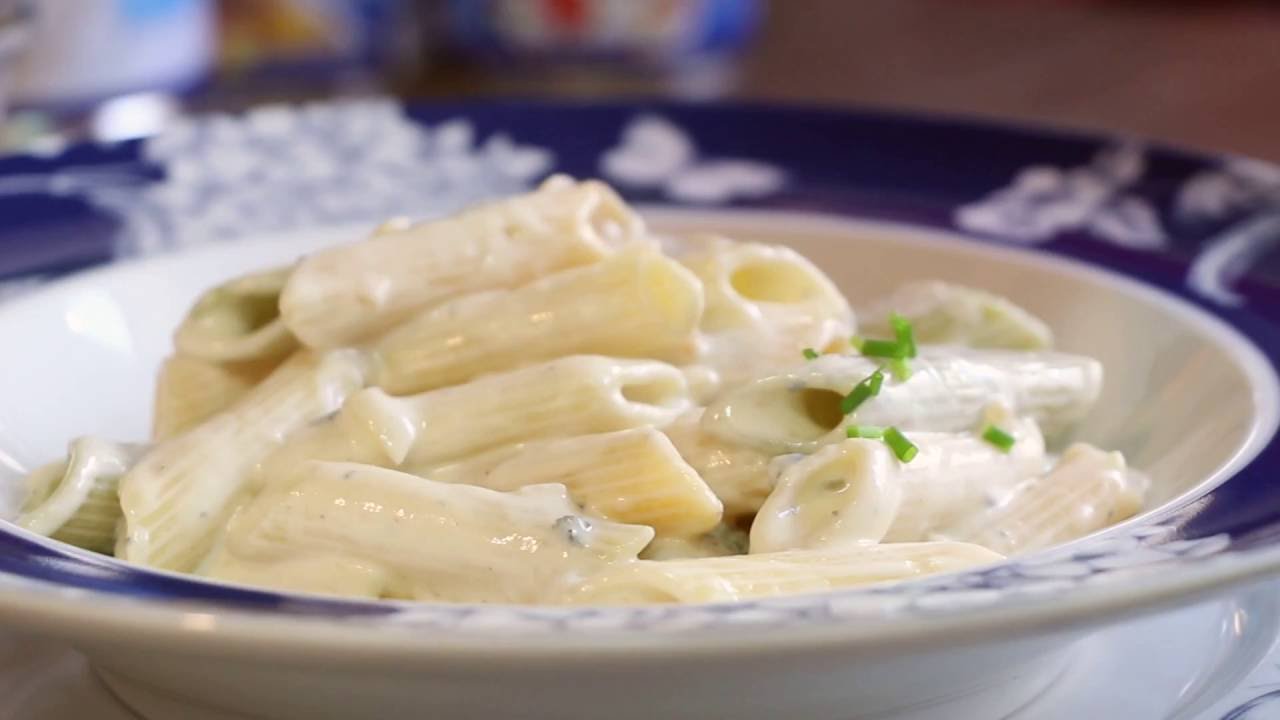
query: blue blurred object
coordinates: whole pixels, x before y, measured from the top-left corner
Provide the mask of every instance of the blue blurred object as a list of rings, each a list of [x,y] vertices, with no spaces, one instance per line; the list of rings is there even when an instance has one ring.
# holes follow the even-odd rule
[[[445,21],[450,43],[463,53],[482,59],[520,58],[570,62],[601,61],[646,64],[678,63],[694,56],[726,55],[742,49],[755,33],[763,14],[763,3],[758,0],[448,0]]]

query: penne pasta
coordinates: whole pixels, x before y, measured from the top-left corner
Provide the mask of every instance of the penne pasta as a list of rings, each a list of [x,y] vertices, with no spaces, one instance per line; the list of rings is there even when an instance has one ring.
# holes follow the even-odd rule
[[[846,416],[841,407],[844,396],[881,366],[877,359],[858,356],[826,355],[782,373],[760,379],[727,393],[709,407],[703,419],[704,429],[722,439],[773,453],[814,451],[819,445],[842,441],[847,424],[895,426],[908,431],[967,431],[977,426],[989,404],[1002,404],[1037,421],[1046,436],[1056,436],[1084,417],[1101,393],[1102,366],[1092,358],[1058,353],[1033,353],[941,347],[921,348],[909,379],[899,382],[887,371],[879,394],[863,402],[852,415]]]
[[[481,374],[573,354],[595,354],[677,360],[691,356],[694,332],[703,309],[702,291],[696,279],[675,262],[646,247],[633,247],[595,265],[563,271],[515,290],[465,296],[436,307],[393,330],[373,346],[379,362],[377,384],[393,394],[417,392],[459,383]]]
[[[772,494],[760,509],[751,528],[751,552],[772,552],[794,549],[831,547],[864,542],[911,542],[928,540],[964,517],[982,513],[1005,499],[1021,482],[1040,473],[1046,463],[1043,440],[1034,421],[1016,419],[1004,408],[995,405],[987,411],[986,421],[1006,430],[1015,441],[1007,452],[983,440],[977,433],[913,433],[911,438],[919,453],[903,464],[881,440],[851,439],[826,447],[783,470]]]
[[[117,557],[165,569],[189,571],[204,558],[233,508],[245,492],[252,472],[278,445],[281,438],[337,410],[346,396],[364,385],[366,370],[364,357],[355,351],[345,350],[321,354],[300,352],[228,409],[187,432],[154,446],[119,482],[119,496],[126,525],[115,550]]]
[[[539,441],[500,448],[457,462],[415,472],[434,481],[475,485],[499,491],[512,491],[530,484],[563,483],[572,499],[590,515],[629,524],[648,525],[663,537],[693,537],[712,530],[721,519],[724,506],[698,474],[684,461],[665,435],[650,426],[619,431]]]
[[[846,300],[822,271],[797,252],[784,246],[739,242],[716,236],[700,237],[699,248],[681,256],[680,261],[698,277],[706,290],[707,310],[700,327],[710,333],[770,324],[780,330],[801,332],[832,319],[852,332],[852,313]]]
[[[1043,437],[1033,420],[1015,418],[1002,409],[988,412],[987,418],[1000,417],[993,423],[1007,430],[1016,442],[1006,453],[980,437],[978,428],[972,433],[915,433],[912,438],[919,448],[919,454],[909,463],[901,465],[899,475],[903,490],[903,501],[883,541],[898,542],[934,539],[944,529],[965,517],[983,513],[986,509],[1003,501],[1021,482],[1042,472],[1048,462]]]
[[[248,586],[274,588],[296,592],[314,593],[352,598],[376,599],[390,596],[388,591],[394,584],[393,574],[379,564],[336,555],[306,554],[285,559],[261,560],[244,559],[228,554],[223,547],[217,547],[209,558],[196,572],[220,580]]]
[[[372,236],[384,235],[398,233],[408,230],[413,227],[413,222],[411,218],[407,216],[394,216],[377,225],[372,232]]]
[[[722,390],[723,384],[720,374],[714,369],[706,365],[695,363],[681,366],[680,368],[686,379],[686,383],[689,387],[691,396],[698,405],[704,405]]]
[[[917,342],[932,344],[955,344],[978,348],[1000,348],[1032,351],[1049,349],[1053,344],[1052,330],[1043,322],[1006,298],[979,289],[938,281],[923,281],[904,285],[896,289],[891,295],[876,302],[862,314],[864,332],[871,336],[893,336],[893,331],[887,319],[895,313],[911,321]]]
[[[390,467],[422,467],[459,459],[501,446],[547,438],[565,437],[668,423],[691,406],[683,376],[675,367],[657,361],[623,360],[594,356],[571,356],[546,363],[478,378],[468,383],[407,397],[392,397],[373,387],[354,394],[334,417],[299,432],[263,464],[263,478],[286,475],[303,462],[320,459],[358,462]]]
[[[246,394],[279,364],[276,360],[241,363],[218,363],[175,352],[163,362],[158,375],[153,406],[153,441],[165,440],[196,425],[228,407]]]
[[[175,333],[174,344],[180,354],[217,363],[240,363],[254,361],[279,361],[298,347],[297,341],[280,317],[279,298],[290,271],[285,267],[236,278],[207,292],[199,298]]]
[[[325,250],[305,258],[293,272],[280,297],[280,310],[285,324],[309,347],[330,348],[352,344],[386,330],[425,307],[464,293],[518,286],[550,272],[597,261],[610,253],[613,246],[643,237],[644,224],[609,187],[594,181],[575,183],[559,176],[544,183],[536,192],[470,208],[452,217],[421,223],[403,230],[387,229],[362,242]]]
[[[299,468],[294,480],[260,496],[233,519],[224,545],[203,571],[209,576],[229,580],[247,579],[293,590],[292,573],[271,574],[269,565],[308,556],[339,557],[376,567],[387,575],[380,593],[417,599],[458,602],[480,601],[535,602],[557,594],[568,584],[614,561],[633,560],[654,535],[650,528],[584,517],[561,485],[533,485],[507,493],[461,484],[439,483],[392,470],[347,463],[311,463]],[[368,593],[367,575],[354,591]],[[308,573],[307,588],[316,587],[315,575]],[[493,578],[504,579],[495,593]]]
[[[749,547],[752,554],[802,549],[818,549],[880,542],[888,532],[903,502],[903,488],[898,477],[898,461],[882,442],[862,439],[851,439],[837,444],[829,445],[793,464],[780,476],[777,486],[761,507],[751,526]]]
[[[1001,556],[981,546],[954,542],[927,542],[853,546],[823,550],[800,550],[754,555],[662,561],[639,560],[607,568],[589,578],[565,596],[565,602],[573,604],[707,603],[735,601],[775,595],[820,592],[961,570],[998,561]]]
[[[757,450],[727,442],[705,431],[701,424],[702,410],[698,408],[685,413],[663,429],[681,455],[698,473],[722,502],[725,516],[732,520],[753,515],[772,491],[775,477],[771,469],[771,458]]]
[[[351,245],[322,250],[290,266],[237,277],[203,294],[184,319],[157,379],[151,447],[78,438],[65,457],[30,474],[19,524],[38,533],[146,566],[285,591],[412,601],[608,604],[730,601],[788,593],[818,592],[963,569],[1088,534],[1137,512],[1147,487],[1119,455],[1076,444],[1054,465],[1045,443],[1064,444],[1102,392],[1102,367],[1092,358],[1044,351],[1053,341],[1046,325],[1005,297],[940,281],[910,283],[872,306],[859,336],[850,304],[823,271],[790,248],[708,235],[653,237],[628,205],[602,182],[553,177],[533,191],[420,224],[394,217]]]
[[[701,281],[706,293],[706,309],[700,325],[703,339],[699,362],[715,371],[723,387],[733,387],[748,379],[795,364],[802,347],[824,348],[837,338],[847,338],[855,330],[854,316],[845,298],[818,268],[791,248],[757,243],[740,243],[714,236],[700,238],[700,247],[680,259]]]
[[[1087,444],[1075,444],[1066,450],[1056,465],[1046,474],[1028,479],[1014,490],[1005,500],[986,512],[960,518],[942,535],[975,543],[1008,554],[1035,551],[1080,537],[1127,519],[1140,511],[1146,479],[1127,470],[1123,456],[1116,452],[1106,452]]]
[[[22,512],[15,521],[18,526],[96,552],[110,553],[116,541],[116,527],[121,515],[117,494],[118,480],[137,460],[144,450],[141,446],[112,442],[92,437],[83,437],[72,442],[66,459],[38,469],[28,479],[28,493]]]

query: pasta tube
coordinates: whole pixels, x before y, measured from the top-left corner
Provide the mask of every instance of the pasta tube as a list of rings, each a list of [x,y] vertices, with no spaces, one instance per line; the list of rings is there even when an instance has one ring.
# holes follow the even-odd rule
[[[1048,461],[1042,435],[1033,420],[1014,418],[1002,410],[988,412],[989,423],[1000,426],[1016,439],[1014,445],[1006,452],[983,440],[978,433],[916,433],[911,438],[920,452],[911,462],[899,465],[898,474],[903,490],[903,500],[891,526],[883,539],[886,543],[934,539],[940,531],[966,516],[980,513],[1005,499],[1019,483],[1042,472]]]
[[[416,472],[434,481],[471,484],[499,491],[512,491],[531,484],[563,483],[572,498],[591,515],[619,522],[651,526],[659,536],[688,537],[708,532],[721,520],[723,505],[707,485],[681,457],[666,436],[654,428],[644,427],[620,431],[540,441],[498,449],[454,463]]]
[[[696,404],[703,405],[708,402],[718,394],[722,388],[722,380],[720,374],[709,366],[695,363],[681,366],[681,371],[685,376],[691,395],[694,399]]]
[[[401,232],[408,230],[413,226],[413,222],[410,217],[401,215],[402,216],[394,216],[382,222],[374,228],[372,235],[376,236]]]
[[[304,259],[293,272],[280,297],[280,309],[286,325],[309,347],[330,348],[351,344],[384,331],[424,307],[463,293],[518,286],[549,272],[591,263],[610,253],[612,245],[643,237],[643,223],[609,187],[596,181],[575,183],[561,177],[548,180],[535,192],[471,208],[451,217],[418,224],[402,231],[386,230],[364,241],[318,252]]]
[[[997,551],[1009,554],[1034,551],[1078,538],[1127,519],[1141,510],[1146,478],[1127,471],[1125,460],[1119,452],[1106,452],[1087,444],[1075,444],[1066,450],[1054,468],[1046,474],[1026,480],[1001,503],[984,513],[973,514],[944,533],[948,537],[974,542]]]
[[[680,259],[695,273],[705,288],[706,308],[700,326],[704,340],[699,362],[717,371],[724,387],[731,387],[763,373],[794,365],[801,347],[823,348],[838,338],[846,338],[855,330],[853,313],[843,295],[817,267],[794,250],[782,246],[736,242],[718,237],[702,238],[702,248]]]
[[[290,440],[264,464],[264,478],[290,474],[293,468],[308,460],[341,460],[385,466],[424,467],[462,458],[505,445],[546,438],[564,437],[668,423],[691,405],[683,376],[675,367],[657,361],[623,360],[594,356],[573,356],[504,373],[487,375],[464,384],[407,397],[391,397],[376,387],[355,393],[333,418],[305,429]]]
[[[158,376],[154,401],[152,438],[156,441],[164,440],[190,428],[230,406],[270,373],[278,364],[275,359],[244,363],[217,363],[177,352],[162,363]]]
[[[753,554],[879,542],[886,535],[903,501],[903,488],[897,476],[898,461],[886,447],[878,441],[852,439],[826,447],[794,464],[782,473],[776,488],[763,505],[752,523],[749,546]]]
[[[92,551],[110,553],[116,538],[116,527],[121,515],[117,494],[119,478],[135,463],[143,451],[142,446],[111,442],[92,437],[83,437],[72,442],[66,459],[36,470],[28,480],[28,494],[23,511],[14,522],[21,527]]]
[[[217,363],[280,360],[297,348],[298,342],[280,318],[279,297],[290,272],[286,267],[238,277],[207,292],[199,298],[175,333],[174,342],[179,353]]]
[[[211,577],[239,581],[246,562],[273,563],[314,555],[345,558],[378,567],[389,577],[383,593],[422,600],[534,602],[556,595],[568,583],[614,562],[633,560],[654,535],[650,528],[584,517],[561,485],[531,485],[507,494],[469,485],[435,482],[396,471],[348,463],[312,463],[299,468],[294,480],[258,497],[232,520],[224,546],[204,570]],[[259,572],[251,579],[286,589],[293,588],[291,573]]]
[[[565,601],[572,604],[700,603],[725,602],[778,595],[820,592],[887,581],[904,580],[937,573],[952,572],[998,561],[1002,556],[978,545],[950,542],[930,542],[851,546],[824,550],[799,550],[753,555],[662,561],[639,560],[606,568],[567,594]]]
[[[872,357],[826,355],[784,373],[766,377],[731,391],[710,406],[702,422],[707,431],[728,442],[743,444],[771,453],[814,451],[819,445],[842,441],[846,424],[889,426],[918,431],[969,431],[978,425],[988,404],[1006,405],[1019,415],[1028,415],[1038,422],[1046,436],[1058,435],[1085,416],[1101,392],[1102,366],[1091,358],[1065,354],[921,347],[920,356],[910,362],[914,371],[906,381],[898,381],[887,373],[881,390],[846,417],[840,405],[844,396],[879,367]]]
[[[723,503],[725,516],[731,520],[753,515],[772,491],[775,477],[771,470],[770,457],[754,449],[727,442],[705,431],[701,424],[702,411],[699,407],[686,413],[662,429],[683,457],[698,473]]]
[[[693,334],[703,310],[702,290],[695,278],[678,264],[648,247],[633,247],[599,263],[554,274],[516,290],[469,295],[438,306],[390,332],[373,346],[379,361],[378,385],[395,394],[418,392],[461,382],[484,373],[578,353],[677,360],[692,354]]]
[[[377,599],[390,597],[389,590],[394,584],[393,574],[379,564],[335,555],[311,554],[296,557],[266,561],[246,559],[231,555],[219,545],[202,566],[196,570],[197,574],[215,577],[220,580],[260,588],[276,588],[293,592],[305,592],[359,598]]]
[[[204,557],[237,500],[243,493],[254,469],[273,451],[283,437],[337,410],[348,394],[363,386],[366,372],[363,356],[353,350],[325,353],[298,353],[231,407],[193,429],[157,445],[120,480],[119,493],[126,526],[115,551],[123,559],[165,569],[189,571]]]
[[[998,405],[987,410],[987,422],[1007,431],[1015,441],[1006,453],[973,433],[912,433],[911,438],[919,452],[909,463],[903,463],[879,440],[851,439],[824,448],[782,471],[776,487],[756,517],[751,530],[751,551],[768,552],[801,548],[818,548],[858,542],[909,542],[927,540],[964,517],[982,513],[1008,496],[1019,483],[1040,473],[1046,462],[1043,440],[1034,421],[1016,419]]]
[[[911,321],[917,342],[933,344],[956,344],[979,348],[1004,348],[1016,350],[1045,350],[1053,345],[1052,331],[1044,322],[1006,298],[979,289],[938,281],[923,281],[903,285],[863,313],[863,331],[870,336],[893,336],[893,331],[887,319],[894,312]]]

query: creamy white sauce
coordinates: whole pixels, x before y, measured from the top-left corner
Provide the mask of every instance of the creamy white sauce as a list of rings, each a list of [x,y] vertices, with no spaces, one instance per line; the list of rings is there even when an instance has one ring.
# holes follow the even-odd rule
[[[208,576],[240,582],[256,582],[287,589],[311,589],[323,581],[330,592],[340,579],[317,579],[318,562],[297,562],[306,558],[343,558],[358,565],[358,572],[345,567],[342,593],[461,602],[539,602],[608,563],[632,560],[653,539],[653,529],[585,517],[569,498],[563,485],[534,485],[507,494],[469,485],[440,483],[390,470],[349,463],[314,463],[294,487],[264,494],[237,514],[230,524],[222,547],[202,571]],[[369,578],[381,578],[380,586]]]
[[[673,560],[687,558],[720,557],[745,554],[748,549],[749,536],[747,532],[731,525],[721,524],[707,534],[693,538],[658,537],[641,553],[640,558],[648,560]]]

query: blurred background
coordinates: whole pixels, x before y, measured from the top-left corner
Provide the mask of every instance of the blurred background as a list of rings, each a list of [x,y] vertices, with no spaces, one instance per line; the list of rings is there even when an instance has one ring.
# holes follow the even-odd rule
[[[600,98],[641,95],[707,99],[731,98],[853,105],[1020,119],[1088,129],[1104,129],[1280,160],[1280,3],[1260,1],[976,0],[0,0],[0,106],[0,147],[11,150],[60,145],[69,139],[121,140],[153,133],[181,112],[240,109],[257,103],[390,94],[416,99],[498,96]]]

